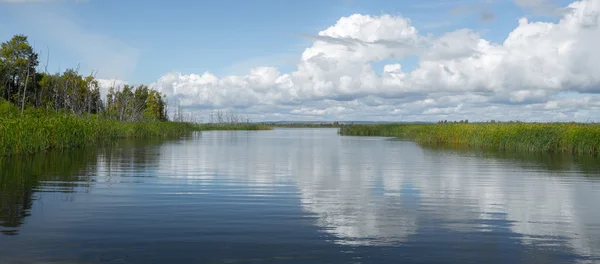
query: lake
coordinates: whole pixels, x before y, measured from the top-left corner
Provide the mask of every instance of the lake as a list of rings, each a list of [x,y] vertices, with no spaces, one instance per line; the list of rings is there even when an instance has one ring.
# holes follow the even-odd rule
[[[339,136],[336,129],[282,129],[267,131],[218,131],[197,133],[182,139],[166,141],[125,141],[109,146],[2,159],[0,170],[0,263],[598,263],[600,259],[600,159],[591,157],[555,156],[543,154],[508,153],[428,147],[389,138]]]

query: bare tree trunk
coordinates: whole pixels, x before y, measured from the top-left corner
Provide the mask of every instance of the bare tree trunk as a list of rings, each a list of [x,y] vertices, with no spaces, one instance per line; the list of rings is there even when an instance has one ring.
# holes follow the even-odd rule
[[[23,96],[21,110],[21,115],[23,114],[24,110],[25,101],[26,97],[26,92],[28,84],[30,70],[29,69],[29,61],[31,60],[28,60],[27,69],[27,73],[26,78],[25,85],[23,89]]]
[[[5,96],[7,101],[8,101],[9,97],[8,99],[9,88],[8,86],[9,82],[9,78],[6,78],[4,82],[4,87],[3,85],[4,89],[2,97],[3,96]]]
[[[38,90],[40,89],[34,89],[33,103],[36,108],[40,106],[40,101],[38,95],[39,95],[39,91]]]
[[[91,105],[92,101],[91,94],[91,90],[90,92],[87,97],[88,97],[87,102],[87,107],[88,119],[91,115]]]
[[[69,85],[69,81],[68,79],[65,83],[65,86],[63,92],[63,108],[67,108],[65,109],[70,110],[70,106],[68,94]]]
[[[48,47],[47,49],[48,53],[47,54],[47,58],[46,62],[44,66],[44,72],[48,77],[48,68],[50,52]],[[43,91],[41,88],[39,92],[40,93],[39,104],[41,105],[43,100],[42,99],[43,95]],[[46,108],[48,107],[46,106],[45,106]]]
[[[119,116],[118,121],[122,121],[123,119],[124,111],[126,107],[126,105],[124,105],[122,101],[123,101],[122,98],[119,98],[119,105],[118,103],[119,111]],[[121,97],[123,96],[122,94]]]
[[[7,84],[6,88],[7,86],[7,95],[6,97],[7,101],[10,101],[12,95],[11,93],[11,89],[12,87],[9,87]],[[12,84],[10,85],[13,86],[15,83],[16,76],[14,75],[13,74],[12,78],[10,78],[8,82]]]
[[[18,92],[16,101],[14,102],[17,107],[18,107],[18,102],[21,97],[21,87],[20,85],[21,79],[19,76],[19,81],[17,83]]]
[[[58,110],[60,106],[59,97],[58,98],[59,90],[59,84],[57,79],[56,81],[53,85],[53,96],[54,106],[54,110]]]
[[[221,110],[217,110],[217,122],[219,125],[223,124],[224,120],[223,113]]]

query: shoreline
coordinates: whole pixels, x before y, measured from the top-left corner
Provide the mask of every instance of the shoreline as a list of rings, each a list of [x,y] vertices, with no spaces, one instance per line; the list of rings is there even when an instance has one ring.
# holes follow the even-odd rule
[[[90,117],[80,117],[68,114],[52,113],[46,113],[35,115],[26,113],[22,116],[0,116],[0,157],[9,156],[29,155],[52,150],[63,150],[114,142],[123,139],[164,139],[181,137],[196,131],[225,130],[270,130],[270,127],[256,124],[224,124],[214,125],[167,121],[146,121],[126,122],[103,118],[98,116]]]
[[[341,127],[338,133],[345,136],[383,136],[400,138],[412,140],[420,144],[457,146],[499,150],[506,151],[544,152],[555,153],[568,153],[576,155],[600,155],[600,125],[596,124],[568,123],[528,123],[512,122],[510,123],[484,123],[470,124],[466,123],[448,124],[400,124],[366,125],[349,125]]]

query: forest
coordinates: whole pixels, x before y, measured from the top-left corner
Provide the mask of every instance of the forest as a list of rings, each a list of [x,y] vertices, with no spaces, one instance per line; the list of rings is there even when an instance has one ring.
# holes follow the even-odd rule
[[[86,75],[80,74],[78,68],[71,68],[58,73],[48,73],[48,59],[40,66],[40,56],[29,43],[28,36],[16,35],[0,45],[0,156],[30,154],[53,149],[68,149],[106,142],[114,142],[123,138],[161,138],[181,136],[193,131],[200,130],[198,126],[189,123],[169,121],[168,117],[166,96],[144,85],[134,86],[127,85],[110,88],[105,98],[102,98],[98,81],[93,73]]]
[[[49,73],[47,69],[48,59],[41,66],[39,55],[30,44],[26,35],[16,35],[11,39],[2,43],[0,49],[0,98],[0,102],[5,101],[17,106],[21,115],[27,110],[35,112],[53,113],[61,112],[83,117],[95,116],[120,121],[168,121],[166,96],[144,85],[134,86],[127,85],[111,88],[106,98],[101,98],[99,83],[93,72],[88,75],[82,75],[77,68],[70,68],[58,73]]]

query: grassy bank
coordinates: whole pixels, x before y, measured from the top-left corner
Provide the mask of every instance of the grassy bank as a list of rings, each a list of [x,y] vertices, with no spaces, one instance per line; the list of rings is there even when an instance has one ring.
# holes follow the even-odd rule
[[[122,138],[163,138],[181,136],[197,129],[194,125],[185,123],[167,122],[120,122],[112,120],[96,118],[84,118],[60,114],[37,116],[27,115],[17,118],[0,117],[0,155],[8,155],[29,154],[52,149],[66,149],[112,141]]]
[[[193,131],[224,130],[269,130],[269,126],[257,124],[232,124],[214,125],[206,124],[200,125],[180,122],[154,121],[123,122],[105,118],[95,115],[76,116],[65,112],[56,112],[30,108],[21,113],[16,106],[8,102],[0,100],[0,156],[21,155],[31,154],[53,149],[69,149],[115,141],[124,138],[155,138],[159,139],[179,137],[188,134]]]
[[[366,136],[386,136],[410,139],[422,144],[434,144],[455,145],[502,150],[519,151],[533,151],[596,155],[600,154],[600,125],[592,124],[558,123],[486,123],[484,124],[396,124],[374,125],[355,125],[341,127],[339,133],[343,135]]]
[[[0,156],[26,154],[30,154],[53,149],[68,149],[114,141],[124,138],[170,138],[183,136],[193,131],[226,130],[271,130],[269,126],[254,124],[201,125],[178,122],[121,122],[108,119],[94,117],[86,118],[62,114],[45,114],[39,116],[29,114],[16,118],[0,116]]]

